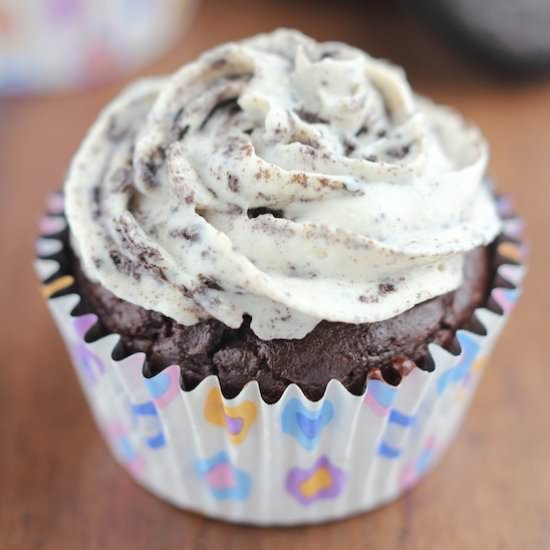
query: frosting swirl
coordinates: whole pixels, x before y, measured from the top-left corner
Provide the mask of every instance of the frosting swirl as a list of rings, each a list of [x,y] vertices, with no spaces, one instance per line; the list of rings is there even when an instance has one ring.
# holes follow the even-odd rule
[[[423,301],[457,288],[461,284],[464,253],[492,241],[501,227],[492,197],[483,182],[488,156],[486,144],[477,129],[467,126],[456,113],[412,94],[402,70],[341,43],[319,43],[295,31],[281,30],[213,48],[169,78],[145,80],[131,86],[102,113],[74,158],[65,187],[66,208],[74,245],[87,275],[123,299],[164,314],[187,326],[213,317],[232,327],[239,327],[245,314],[251,315],[253,331],[262,339],[303,337],[322,320],[362,323],[388,319]]]

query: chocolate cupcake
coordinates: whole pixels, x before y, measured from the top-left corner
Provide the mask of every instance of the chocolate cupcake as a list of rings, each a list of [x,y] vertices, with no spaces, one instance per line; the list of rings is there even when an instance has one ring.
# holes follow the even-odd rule
[[[297,32],[283,30],[211,49],[170,77],[141,81],[124,91],[100,116],[74,158],[64,189],[65,206],[56,213],[69,225],[52,236],[59,244],[44,275],[47,295],[71,350],[97,419],[119,458],[120,438],[135,451],[120,459],[144,484],[176,504],[227,519],[255,523],[290,523],[325,520],[373,507],[399,494],[423,473],[417,467],[422,456],[423,469],[447,444],[462,414],[483,358],[516,297],[521,271],[517,220],[500,208],[485,178],[489,151],[479,131],[450,110],[413,94],[401,70],[342,43],[319,43]],[[188,454],[189,463],[174,467],[174,452]]]

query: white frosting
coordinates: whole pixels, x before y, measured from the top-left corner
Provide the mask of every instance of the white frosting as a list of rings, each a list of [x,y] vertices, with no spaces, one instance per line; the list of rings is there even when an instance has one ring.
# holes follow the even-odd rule
[[[483,137],[453,112],[414,95],[401,69],[341,43],[319,43],[297,32],[282,30],[212,49],[168,78],[142,81],[130,87],[101,114],[74,159],[65,188],[66,210],[75,246],[88,276],[125,300],[162,313],[187,326],[212,317],[231,327],[240,327],[244,313],[252,317],[252,329],[261,338],[301,338],[322,320],[362,323],[389,319],[421,302],[457,288],[461,284],[464,253],[492,241],[501,228],[491,194],[482,183],[488,155]]]

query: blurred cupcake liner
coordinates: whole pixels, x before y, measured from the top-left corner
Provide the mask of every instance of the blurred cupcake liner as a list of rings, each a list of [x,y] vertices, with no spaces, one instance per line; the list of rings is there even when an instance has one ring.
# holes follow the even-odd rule
[[[195,0],[3,0],[0,4],[0,93],[10,94],[55,91],[82,87],[98,83],[135,69],[148,63],[163,52],[175,42],[191,17]]]
[[[396,388],[378,379],[370,379],[364,396],[353,396],[337,381],[330,382],[322,399],[312,403],[295,384],[290,386],[276,404],[265,404],[256,382],[249,383],[235,399],[224,399],[217,378],[211,375],[190,392],[181,391],[179,366],[171,366],[149,380],[142,375],[144,354],[135,354],[118,361],[111,358],[119,337],[115,333],[88,344],[84,337],[97,320],[95,314],[78,315],[79,298],[70,274],[63,269],[65,221],[61,194],[51,197],[48,216],[42,220],[36,265],[50,309],[65,342],[98,426],[117,460],[139,483],[171,504],[224,520],[261,525],[313,523],[340,518],[382,505],[412,487],[437,462],[457,431],[495,341],[518,298],[525,248],[520,239],[522,222],[512,216],[508,201],[499,200],[499,207],[506,220],[504,233],[497,250],[499,268],[487,307],[476,310],[468,329],[457,331],[460,352],[457,356],[436,345],[429,345],[435,369],[430,373],[415,367]]]

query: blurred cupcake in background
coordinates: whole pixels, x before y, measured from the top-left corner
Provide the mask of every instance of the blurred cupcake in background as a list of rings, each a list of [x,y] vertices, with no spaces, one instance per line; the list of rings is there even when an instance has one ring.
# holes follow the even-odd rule
[[[37,93],[79,88],[100,83],[143,66],[161,54],[175,42],[190,19],[196,0],[3,0],[0,4],[0,94]]]

